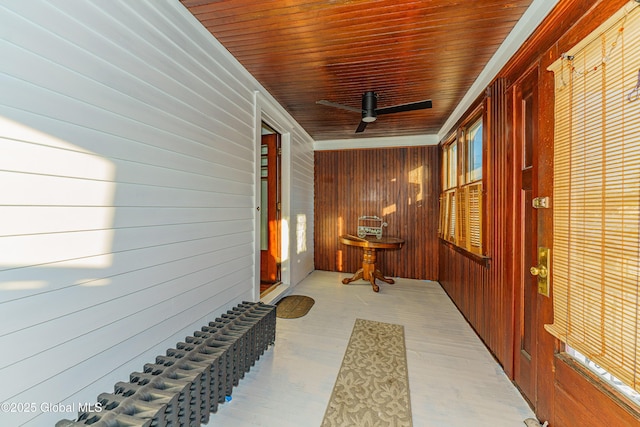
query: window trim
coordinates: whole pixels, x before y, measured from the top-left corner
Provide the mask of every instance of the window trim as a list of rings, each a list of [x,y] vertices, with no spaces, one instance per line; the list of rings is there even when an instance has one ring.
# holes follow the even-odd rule
[[[464,177],[463,184],[471,184],[478,181],[482,181],[484,169],[483,164],[485,143],[484,126],[484,116],[478,113],[473,116],[475,118],[470,120],[469,121],[468,125],[463,127],[462,130],[464,141],[463,147],[465,155],[463,159],[464,163]],[[480,164],[480,177],[476,179],[472,179],[471,176],[475,169],[472,169],[474,161],[470,159],[473,155],[474,150],[470,148],[472,140],[470,137],[471,130],[479,126],[482,126],[482,156]]]
[[[442,186],[440,197],[439,228],[438,232],[440,239],[455,247],[461,252],[471,254],[473,259],[488,259],[484,253],[487,247],[484,226],[486,219],[485,187],[487,138],[485,109],[483,103],[473,111],[442,144],[441,170]],[[480,175],[479,179],[471,180],[470,159],[471,152],[469,136],[470,130],[481,125],[482,139],[482,154]],[[455,149],[455,183],[451,182],[451,157],[453,145]],[[478,215],[469,214],[473,208],[480,211]]]

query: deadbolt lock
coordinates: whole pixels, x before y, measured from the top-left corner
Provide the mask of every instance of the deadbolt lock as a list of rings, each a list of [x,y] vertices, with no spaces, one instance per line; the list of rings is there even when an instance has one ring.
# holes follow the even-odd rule
[[[540,247],[538,249],[538,265],[530,268],[530,274],[537,277],[538,293],[549,297],[549,272],[550,248]]]

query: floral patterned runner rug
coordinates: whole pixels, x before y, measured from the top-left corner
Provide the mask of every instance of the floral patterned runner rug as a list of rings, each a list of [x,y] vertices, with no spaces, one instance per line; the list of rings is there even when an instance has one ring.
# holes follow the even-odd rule
[[[364,427],[411,427],[412,423],[404,333],[404,326],[360,319],[356,320],[321,427],[359,426]]]

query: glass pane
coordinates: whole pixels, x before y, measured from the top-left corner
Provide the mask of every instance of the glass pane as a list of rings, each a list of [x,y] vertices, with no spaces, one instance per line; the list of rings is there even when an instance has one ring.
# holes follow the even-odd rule
[[[530,92],[522,101],[524,113],[524,125],[523,158],[523,168],[527,168],[533,166],[533,147],[534,143],[533,138],[533,119],[534,121],[533,112],[533,98]]]
[[[482,133],[482,120],[480,120],[469,129],[468,136],[468,162],[469,182],[480,180],[482,177],[482,154],[483,148]]]
[[[448,188],[452,188],[456,186],[457,182],[456,183],[457,171],[457,143],[452,143],[449,148],[448,165],[448,179],[447,177],[448,184]]]
[[[261,176],[262,178],[266,178],[268,174],[268,146],[266,145],[262,145],[261,148]]]

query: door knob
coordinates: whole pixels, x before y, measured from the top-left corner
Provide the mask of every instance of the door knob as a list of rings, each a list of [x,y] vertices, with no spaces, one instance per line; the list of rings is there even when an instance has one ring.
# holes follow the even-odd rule
[[[532,266],[530,269],[530,273],[534,276],[538,276],[543,279],[547,277],[548,275],[548,271],[546,267],[542,265],[538,265],[540,266]]]

